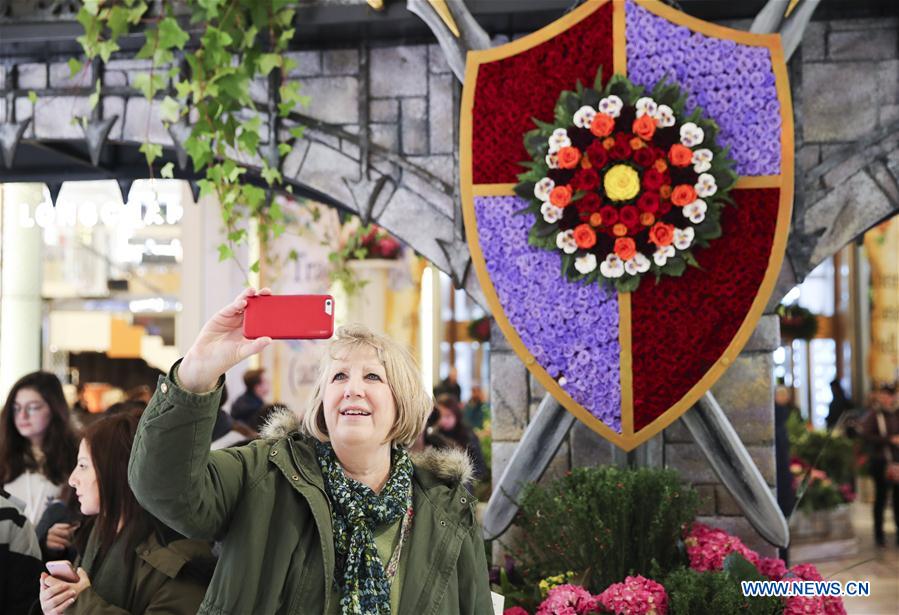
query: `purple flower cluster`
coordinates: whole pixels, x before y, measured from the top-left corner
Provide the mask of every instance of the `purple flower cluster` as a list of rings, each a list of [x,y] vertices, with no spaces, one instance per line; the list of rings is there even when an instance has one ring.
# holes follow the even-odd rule
[[[621,419],[617,293],[612,289],[601,288],[596,284],[586,285],[569,282],[561,277],[561,254],[528,246],[527,237],[535,218],[531,215],[515,215],[528,204],[520,197],[477,197],[475,207],[479,238],[489,274],[506,315],[531,353],[553,378],[564,378],[562,388],[576,401],[613,430],[620,432]]]
[[[626,4],[627,75],[632,82],[650,89],[664,78],[677,84],[689,94],[685,111],[690,112],[698,105],[721,129],[716,141],[723,147],[730,145],[730,155],[736,162],[736,171],[739,175],[752,176],[780,173],[781,163],[781,118],[771,58],[768,48],[744,45],[703,35],[658,16],[628,0]]]

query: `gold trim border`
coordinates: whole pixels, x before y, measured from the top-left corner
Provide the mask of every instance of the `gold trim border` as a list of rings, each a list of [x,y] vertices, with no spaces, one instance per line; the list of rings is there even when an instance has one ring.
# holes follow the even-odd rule
[[[626,36],[626,23],[625,0],[613,0],[612,24],[613,26],[613,72],[623,75],[627,75]]]
[[[521,53],[550,39],[579,22],[608,2],[623,6],[623,0],[589,0],[575,10],[538,31],[502,46],[468,53],[460,113],[460,183],[466,234],[475,272],[491,311],[511,347],[538,381],[572,414],[591,429],[625,451],[629,451],[660,432],[683,414],[720,378],[745,345],[763,313],[777,280],[784,257],[793,201],[793,158],[794,144],[792,109],[784,57],[779,35],[757,35],[707,23],[680,13],[654,0],[632,0],[655,14],[704,34],[755,46],[764,46],[770,49],[782,119],[781,136],[781,171],[780,175],[740,178],[734,189],[780,188],[780,198],[776,229],[765,277],[753,302],[736,335],[718,360],[682,398],[643,429],[633,433],[633,408],[622,414],[622,433],[615,432],[570,397],[533,357],[506,316],[486,268],[485,260],[478,239],[474,202],[474,196],[506,196],[514,194],[514,184],[473,184],[472,151],[472,115],[479,65]],[[623,335],[622,320],[619,324],[619,339],[622,343],[621,367],[623,411],[628,396],[632,407],[632,355],[630,326]],[[630,295],[623,302],[619,294],[619,317],[625,316],[630,324]],[[616,12],[613,7],[613,28]],[[613,61],[616,48],[613,40]]]
[[[620,368],[621,426],[623,438],[632,438],[634,433],[633,428],[634,419],[633,404],[633,372],[631,298],[631,293],[624,293],[618,292],[619,321]]]

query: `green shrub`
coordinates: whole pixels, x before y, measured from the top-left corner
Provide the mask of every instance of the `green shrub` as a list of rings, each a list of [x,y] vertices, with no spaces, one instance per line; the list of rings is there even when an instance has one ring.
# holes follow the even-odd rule
[[[725,570],[714,572],[698,572],[686,567],[676,569],[668,574],[662,582],[668,596],[668,615],[717,615],[728,614],[767,615],[783,613],[783,600],[775,597],[743,597],[740,582],[744,580],[765,580],[751,564],[739,555],[731,554],[725,562]]]
[[[597,468],[579,468],[545,486],[531,485],[524,491],[516,523],[522,531],[520,541],[510,549],[517,559],[528,582],[535,583],[546,577],[572,571],[592,593],[599,593],[612,583],[620,582],[629,574],[648,574],[653,566],[664,573],[685,562],[681,538],[683,529],[693,520],[699,498],[690,487],[683,484],[675,471],[648,469],[629,470],[612,467]]]
[[[822,470],[836,483],[854,483],[855,465],[854,445],[852,440],[846,437],[833,434],[829,435],[826,431],[817,430],[807,431],[804,422],[791,416],[788,425],[790,436],[791,455],[818,469]]]

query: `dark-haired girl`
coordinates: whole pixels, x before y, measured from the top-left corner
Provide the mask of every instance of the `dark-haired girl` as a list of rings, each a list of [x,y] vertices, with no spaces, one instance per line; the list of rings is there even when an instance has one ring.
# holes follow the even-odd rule
[[[49,500],[57,499],[75,462],[77,440],[70,425],[68,408],[59,379],[51,373],[38,371],[25,375],[14,384],[8,395],[0,425],[0,486],[13,497],[24,504],[25,515],[32,524],[37,524]]]
[[[104,615],[164,613],[168,615],[195,614],[202,600],[215,563],[208,542],[186,540],[159,524],[137,502],[127,482],[128,461],[139,419],[137,412],[122,412],[104,418],[88,426],[78,451],[77,463],[69,479],[79,501],[82,514],[89,518],[75,540],[81,555],[76,582],[67,582],[45,574],[41,577],[40,606],[44,614],[97,614]]]

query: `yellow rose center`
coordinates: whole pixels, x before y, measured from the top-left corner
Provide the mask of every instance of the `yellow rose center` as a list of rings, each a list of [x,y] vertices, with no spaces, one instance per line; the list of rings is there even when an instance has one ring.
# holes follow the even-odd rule
[[[640,181],[638,173],[630,166],[623,164],[613,166],[605,175],[603,183],[606,194],[608,198],[614,201],[624,201],[632,199],[638,194],[640,187]]]

